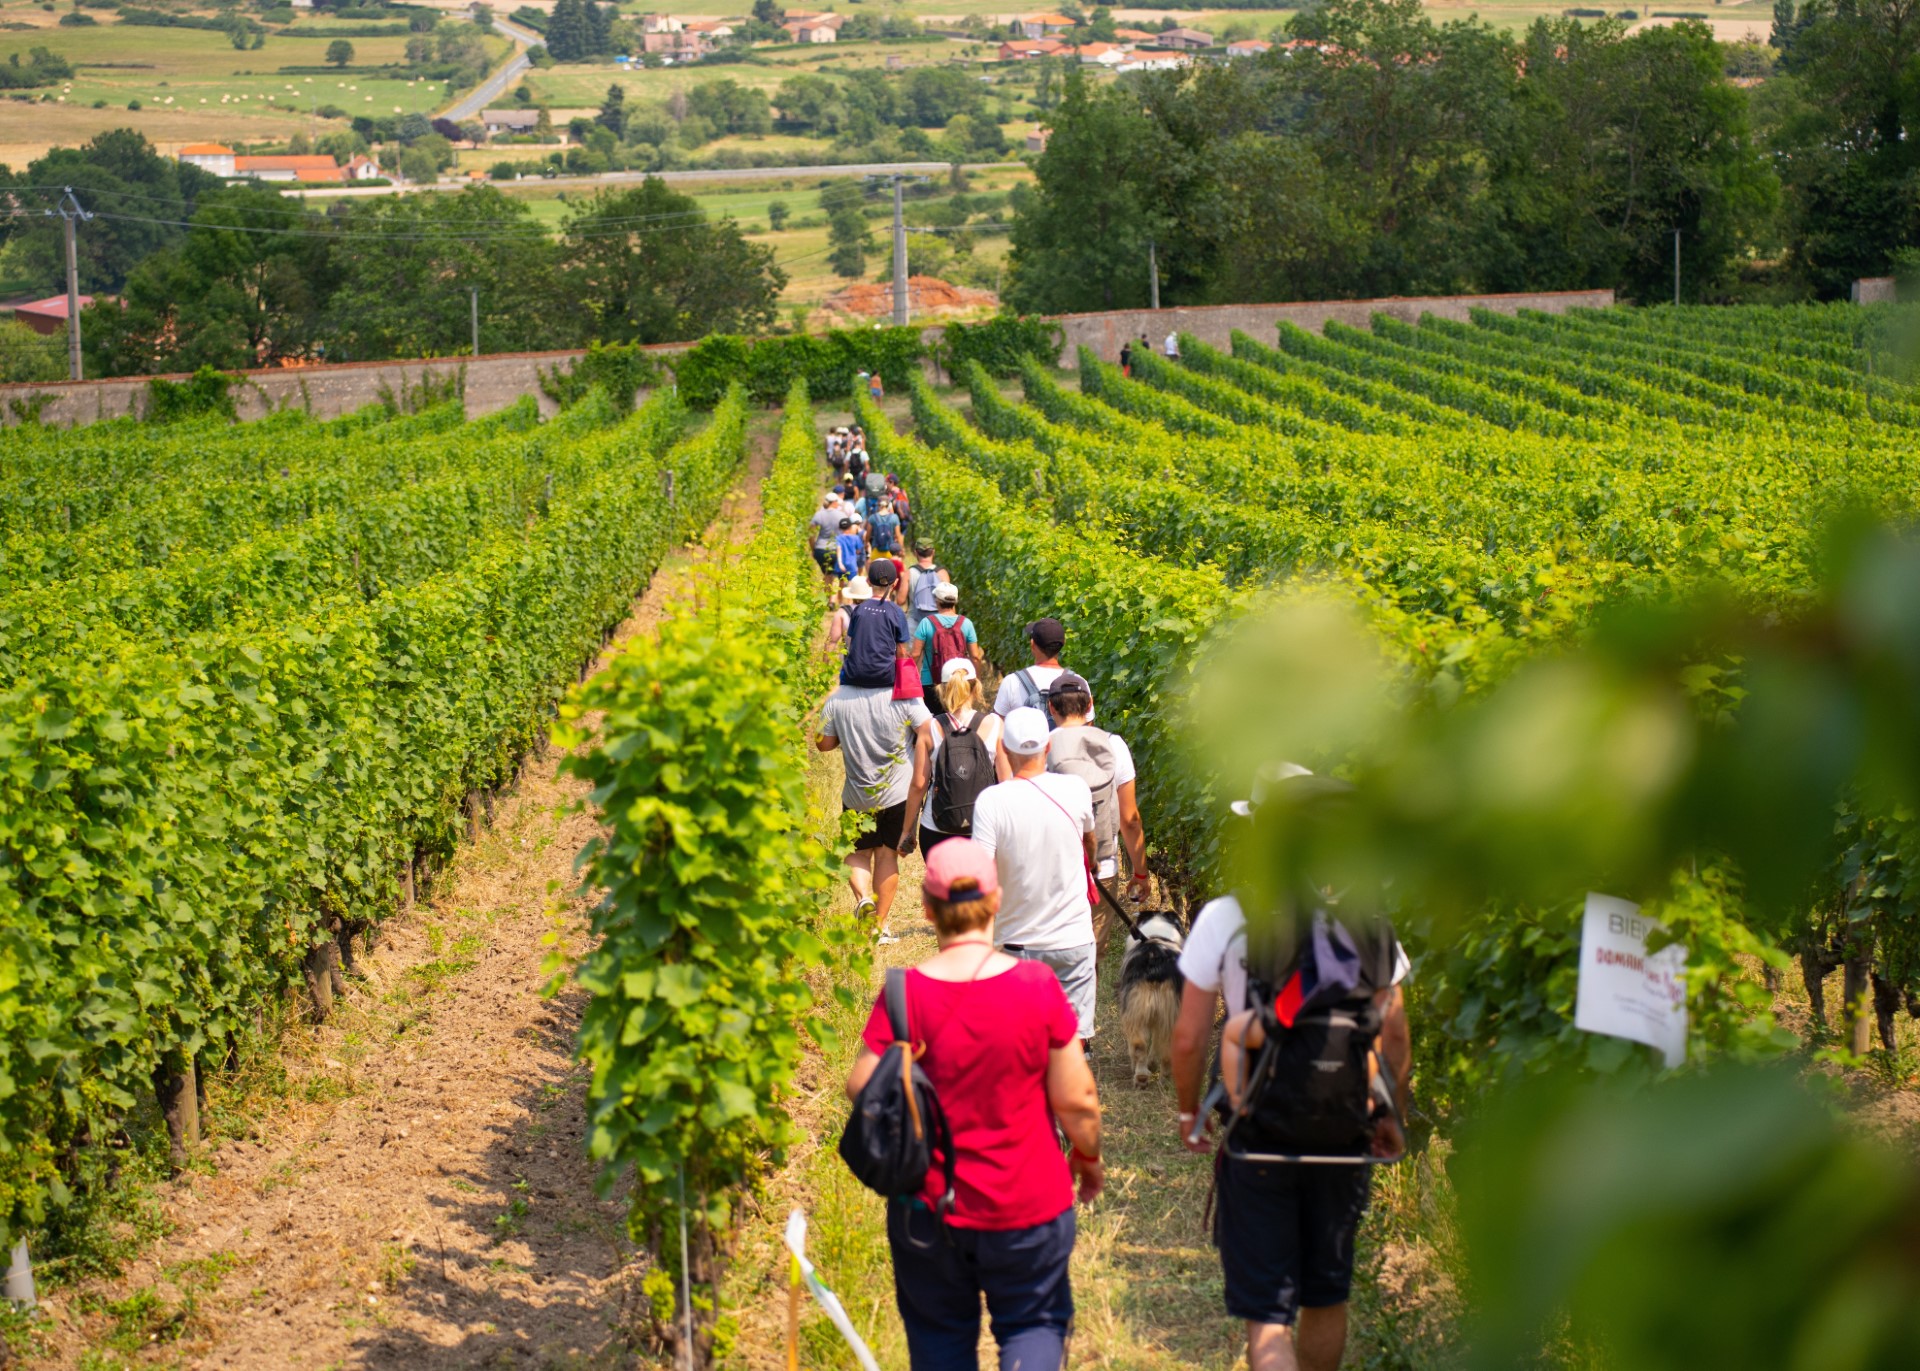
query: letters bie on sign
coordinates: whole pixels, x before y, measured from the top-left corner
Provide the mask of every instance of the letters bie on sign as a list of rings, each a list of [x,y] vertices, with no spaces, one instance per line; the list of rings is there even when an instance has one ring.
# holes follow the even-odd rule
[[[1658,923],[1640,914],[1639,905],[1614,897],[1589,892],[1586,898],[1575,1019],[1576,1028],[1643,1043],[1661,1050],[1670,1069],[1685,1061],[1688,1027],[1685,988],[1686,951],[1676,943],[1650,955],[1646,949],[1648,935],[1662,930]]]

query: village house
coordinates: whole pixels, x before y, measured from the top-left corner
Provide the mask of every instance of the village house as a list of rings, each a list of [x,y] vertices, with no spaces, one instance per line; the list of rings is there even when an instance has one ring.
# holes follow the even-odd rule
[[[1032,153],[1041,153],[1045,151],[1050,140],[1051,130],[1047,128],[1040,128],[1028,132],[1025,138],[1025,151]]]
[[[1185,53],[1160,52],[1156,53],[1134,53],[1113,68],[1117,72],[1176,70],[1193,64],[1196,59]]]
[[[1226,53],[1230,58],[1258,56],[1271,50],[1273,43],[1263,40],[1239,40],[1226,45]]]
[[[1115,68],[1128,57],[1128,50],[1116,44],[1100,42],[1090,42],[1079,46],[1075,50],[1081,63],[1085,65],[1099,65],[1110,69]]]
[[[1022,39],[1005,42],[1000,45],[998,55],[1000,61],[1030,60],[1037,57],[1055,54],[1064,51],[1067,45],[1052,39],[1035,40]]]
[[[1157,32],[1130,28],[1116,28],[1115,33],[1116,40],[1124,45],[1151,44],[1158,36]]]
[[[834,14],[812,14],[796,17],[795,12],[789,11],[789,19],[780,26],[794,43],[831,43],[837,41],[839,28],[845,23],[844,16]]]
[[[1163,49],[1186,50],[1199,50],[1214,46],[1214,37],[1211,33],[1189,28],[1176,28],[1162,32],[1156,36],[1154,45]]]
[[[64,294],[18,305],[13,308],[12,317],[38,334],[48,336],[65,331],[68,314],[68,297]],[[95,296],[80,294],[77,299],[83,311],[95,302]]]
[[[488,139],[500,134],[529,134],[535,132],[539,121],[539,110],[489,108],[481,111],[480,119]]]
[[[1072,19],[1058,14],[1042,13],[1022,17],[1019,21],[1021,31],[1028,39],[1040,39],[1055,34],[1070,32],[1076,25]]]
[[[176,155],[177,160],[182,163],[195,166],[216,176],[229,177],[235,175],[235,155],[232,149],[216,143],[194,143],[182,146]]]

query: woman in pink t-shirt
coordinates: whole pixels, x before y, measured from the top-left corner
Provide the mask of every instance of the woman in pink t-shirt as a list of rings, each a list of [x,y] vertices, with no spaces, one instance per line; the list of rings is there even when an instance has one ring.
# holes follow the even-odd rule
[[[1090,1203],[1102,1189],[1099,1103],[1072,1011],[1051,969],[994,951],[990,934],[1000,895],[993,858],[972,840],[954,837],[928,854],[923,891],[941,950],[907,975],[908,1026],[953,1133],[956,1197],[944,1231],[932,1206],[942,1191],[942,1171],[935,1165],[922,1196],[889,1204],[888,1231],[899,1307],[914,1371],[976,1371],[981,1299],[984,1295],[1003,1366],[1028,1371],[1059,1371],[1073,1312],[1068,1266],[1074,1241],[1074,1197]],[[864,1049],[847,1082],[848,1097],[857,1097],[892,1038],[884,1003],[878,1002],[863,1032]],[[1063,1157],[1053,1128],[1056,1117],[1072,1148]]]

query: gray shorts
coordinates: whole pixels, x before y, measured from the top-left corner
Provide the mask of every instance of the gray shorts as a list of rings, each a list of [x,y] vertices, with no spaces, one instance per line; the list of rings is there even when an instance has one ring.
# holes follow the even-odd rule
[[[1096,964],[1096,944],[1090,943],[1082,946],[1060,949],[1033,949],[1006,947],[1002,949],[1018,959],[1043,963],[1053,970],[1077,1019],[1079,1035],[1090,1040],[1095,1034],[1095,1014],[1097,983]]]

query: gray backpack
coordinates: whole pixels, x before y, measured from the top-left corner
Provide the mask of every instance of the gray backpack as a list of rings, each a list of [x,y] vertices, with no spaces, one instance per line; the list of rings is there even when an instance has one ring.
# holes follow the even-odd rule
[[[1118,860],[1118,814],[1116,798],[1117,759],[1108,733],[1090,724],[1054,729],[1049,738],[1047,771],[1076,776],[1086,783],[1093,796],[1095,824],[1096,856],[1099,861]]]

